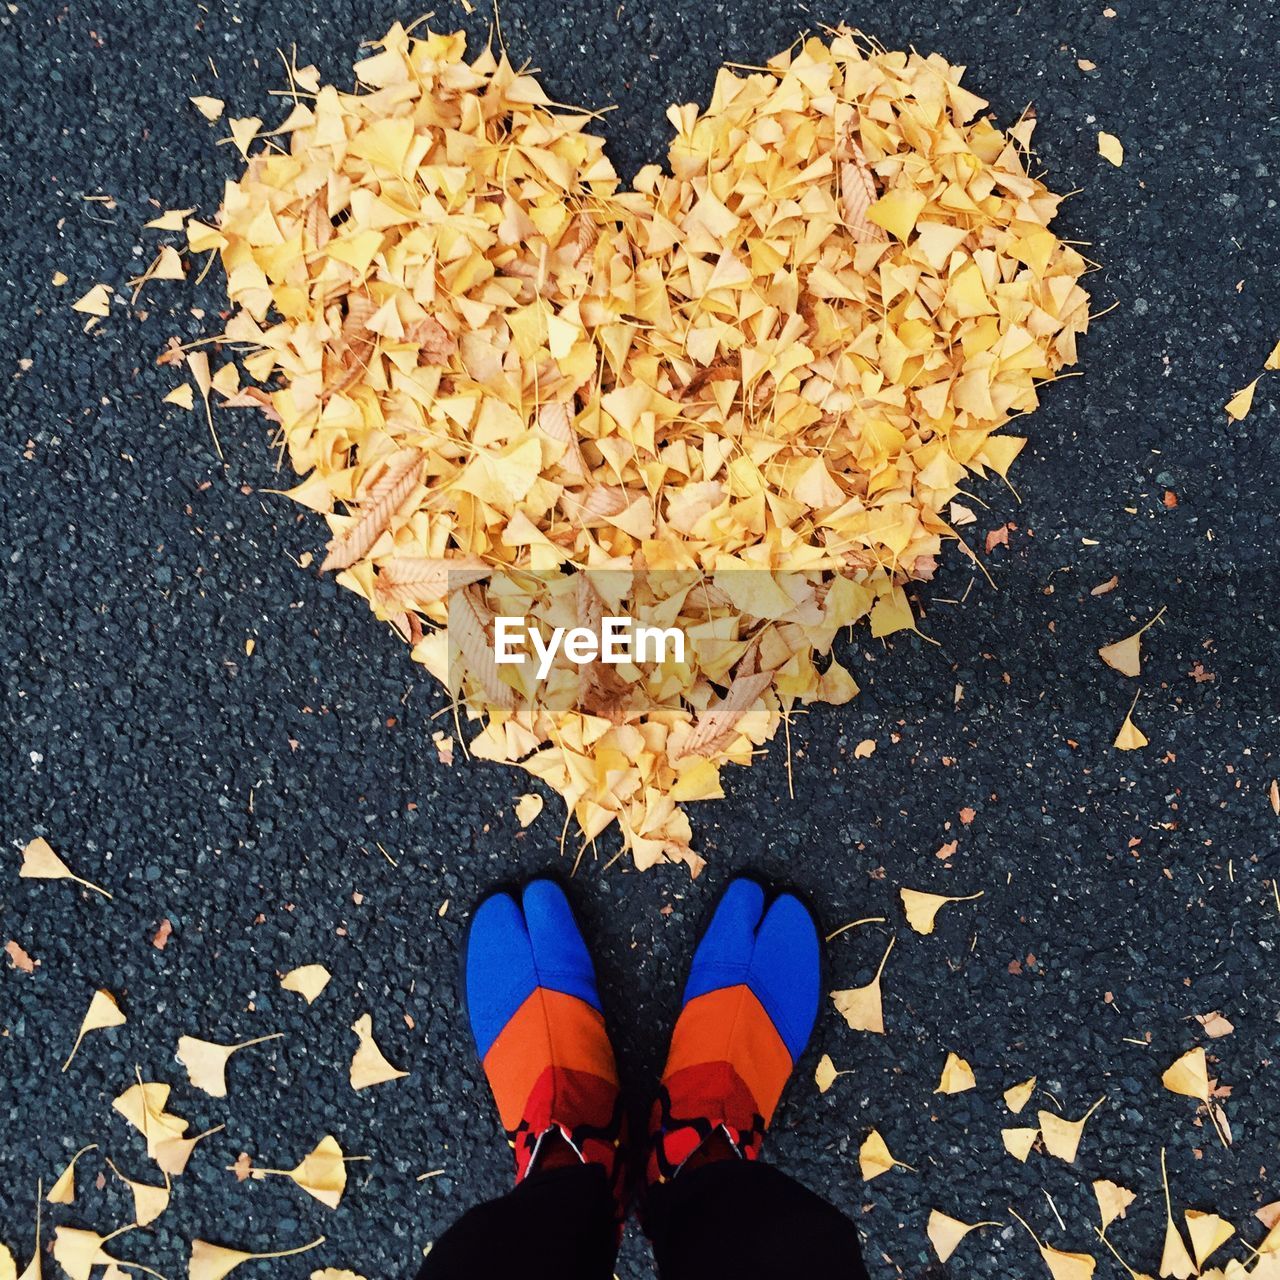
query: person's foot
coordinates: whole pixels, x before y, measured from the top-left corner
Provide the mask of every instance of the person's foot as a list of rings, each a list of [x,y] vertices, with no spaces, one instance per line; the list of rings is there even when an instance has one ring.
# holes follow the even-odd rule
[[[755,1158],[784,1087],[811,1034],[817,1014],[820,988],[819,934],[809,911],[797,898],[784,892],[770,899],[757,881],[740,877],[729,884],[696,951],[651,1121],[647,1180],[651,1185],[666,1182],[681,1169],[719,1158]]]
[[[463,957],[464,1003],[479,1055],[515,1156],[517,1184],[533,1171],[577,1163],[602,1165],[617,1201],[623,1172],[622,1107],[614,1055],[601,1010],[592,961],[565,894],[554,881],[534,879],[515,897],[505,892],[493,893],[477,907],[468,930]]]

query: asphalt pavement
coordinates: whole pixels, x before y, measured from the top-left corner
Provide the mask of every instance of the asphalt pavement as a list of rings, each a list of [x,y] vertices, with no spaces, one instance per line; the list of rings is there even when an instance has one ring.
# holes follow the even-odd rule
[[[767,1149],[770,1158],[859,1217],[874,1280],[943,1275],[1024,1280],[1042,1267],[1011,1206],[1052,1245],[1097,1253],[1100,1278],[1123,1275],[1094,1237],[1093,1178],[1114,1178],[1140,1195],[1112,1236],[1133,1266],[1155,1272],[1163,1233],[1162,1146],[1176,1205],[1216,1210],[1257,1240],[1253,1210],[1280,1195],[1278,831],[1267,791],[1280,773],[1274,627],[1280,473],[1280,373],[1262,380],[1251,416],[1233,425],[1221,409],[1280,339],[1279,20],[1269,7],[1240,2],[923,0],[909,5],[507,0],[502,34],[558,100],[604,107],[612,157],[625,174],[665,153],[667,103],[706,100],[720,62],[759,63],[805,31],[845,19],[892,47],[942,51],[1007,124],[1035,103],[1039,159],[1068,200],[1059,225],[1100,264],[1089,280],[1102,316],[1082,344],[1081,372],[1046,389],[1012,482],[980,485],[978,536],[1012,521],[1008,543],[983,556],[995,589],[957,552],[918,594],[929,638],[855,636],[846,660],[864,693],[846,708],[814,708],[750,770],[729,775],[727,799],[692,810],[705,876],[585,857],[576,878],[628,1080],[641,1092],[659,1067],[698,920],[727,875],[747,862],[804,887],[833,927],[862,916],[888,917],[831,943],[830,985],[867,982],[892,933],[883,1039],[850,1032],[828,1007]],[[163,1218],[112,1247],[175,1278],[193,1237],[260,1251],[328,1238],[304,1257],[252,1266],[282,1280],[344,1265],[373,1280],[409,1275],[422,1249],[466,1206],[507,1186],[509,1159],[456,1002],[456,952],[470,904],[494,878],[560,863],[558,800],[525,832],[511,810],[526,778],[493,765],[439,761],[430,733],[452,728],[438,690],[363,605],[293,559],[323,545],[322,521],[263,491],[282,486],[265,424],[253,414],[221,414],[222,464],[199,417],[159,403],[175,377],[153,362],[171,334],[189,341],[215,327],[220,286],[157,285],[87,333],[70,304],[98,280],[119,287],[150,260],[158,208],[214,209],[237,157],[187,104],[188,94],[218,95],[233,115],[280,115],[281,47],[345,85],[361,43],[418,14],[388,3],[17,2],[0,12],[0,65],[7,85],[0,198],[0,535],[5,755],[0,933],[39,962],[32,974],[0,961],[0,1238],[26,1261],[37,1185],[87,1142],[76,1204],[46,1208],[45,1221],[110,1230],[132,1214],[102,1152],[132,1178],[151,1177],[138,1137],[109,1106],[135,1075],[174,1084],[170,1107],[199,1129],[226,1124],[198,1148]],[[1074,1164],[1004,1154],[1002,1089],[1033,1074],[1070,1119],[1102,1097]],[[247,1151],[258,1165],[290,1168],[327,1132],[354,1156],[345,1202],[333,1213],[283,1179],[239,1182],[226,1168]],[[225,1101],[192,1090],[172,1055],[180,1033],[228,1042],[279,1030],[284,1037],[233,1058]],[[1207,1044],[1235,1141],[1226,1149],[1192,1102],[1160,1088],[1161,1071],[1193,1044]],[[346,1083],[356,1017],[369,1011],[382,1049],[409,1077],[355,1095]],[[16,877],[20,848],[38,833],[115,899]],[[984,897],[943,911],[934,937],[911,934],[896,900],[902,886]],[[923,1232],[931,1207],[965,1220],[998,1219],[939,1270]],[[128,1025],[89,1036],[69,1072],[58,1072],[95,986],[118,994]],[[1139,682],[1106,669],[1094,651],[1153,617]],[[855,1153],[872,1124],[910,1169],[863,1184]],[[311,1008],[277,986],[277,973],[323,962],[333,982]],[[979,1088],[953,1097],[932,1093],[948,1050],[971,1061]],[[447,2],[432,23],[484,40],[488,16]],[[1121,754],[1110,745],[1135,695],[1147,749]],[[820,1051],[849,1073],[819,1096],[811,1078]],[[1210,1042],[1192,1015],[1221,1009],[1236,1030]],[[618,1275],[648,1275],[646,1253],[629,1234]],[[1095,154],[1100,128],[1124,141],[1121,169]]]

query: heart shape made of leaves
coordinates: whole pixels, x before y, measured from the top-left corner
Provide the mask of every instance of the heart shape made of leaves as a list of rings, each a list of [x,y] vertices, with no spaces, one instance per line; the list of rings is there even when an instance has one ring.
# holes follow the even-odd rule
[[[537,82],[488,49],[467,63],[463,34],[410,36],[398,25],[356,69],[358,93],[322,86],[313,68],[291,69],[294,109],[271,135],[255,120],[231,122],[246,172],[227,188],[217,225],[188,224],[191,249],[220,251],[235,313],[225,328],[254,384],[241,388],[233,365],[212,378],[228,404],[260,407],[278,424],[300,482],[290,495],[329,519],[328,568],[395,627],[480,726],[471,754],[520,765],[563,795],[588,841],[615,822],[639,867],[670,859],[701,867],[681,801],[722,796],[721,766],[748,763],[796,701],[845,702],[858,692],[853,676],[829,655],[838,632],[865,617],[877,637],[916,625],[903,585],[932,575],[943,542],[969,514],[956,500],[966,474],[1005,473],[1025,441],[996,430],[1037,405],[1037,384],[1072,362],[1088,316],[1084,258],[1048,229],[1061,200],[1026,171],[1033,117],[1002,133],[942,57],[878,50],[850,30],[807,41],[751,75],[721,68],[709,108],[671,107],[670,173],[649,165],[624,191],[585,112],[554,106]],[[493,658],[495,615],[593,624],[617,609],[663,620],[706,642],[684,661],[559,664],[542,684]]]

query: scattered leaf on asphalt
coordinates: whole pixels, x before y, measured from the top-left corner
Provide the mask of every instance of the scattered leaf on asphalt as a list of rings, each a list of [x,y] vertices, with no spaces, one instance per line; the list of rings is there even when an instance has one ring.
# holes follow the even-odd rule
[[[65,1168],[53,1184],[46,1198],[49,1203],[58,1204],[72,1204],[75,1198],[75,1166],[80,1157],[89,1151],[97,1149],[97,1144],[90,1144],[80,1148],[73,1156]]]
[[[1187,1209],[1184,1215],[1197,1269],[1202,1269],[1210,1256],[1236,1233],[1234,1226],[1216,1214]]]
[[[982,1227],[1003,1225],[995,1221],[987,1221],[967,1224],[933,1208],[928,1221],[927,1234],[940,1261],[944,1263],[949,1259],[963,1238],[969,1233]]]
[[[123,1175],[116,1165],[108,1158],[107,1163],[119,1179],[129,1188],[134,1204],[134,1223],[139,1226],[146,1226],[161,1216],[168,1207],[171,1194],[171,1186],[167,1174],[165,1185],[159,1186],[129,1179]]]
[[[969,1063],[952,1052],[948,1052],[941,1074],[939,1084],[934,1093],[953,1094],[973,1089],[977,1083]]]
[[[215,1097],[225,1097],[228,1091],[225,1075],[227,1063],[232,1055],[245,1048],[282,1038],[283,1033],[274,1033],[227,1045],[211,1042],[184,1034],[178,1041],[176,1058],[186,1067],[190,1083],[195,1087]]]
[[[12,968],[29,974],[33,973],[39,961],[32,958],[26,950],[17,942],[11,940],[5,944],[5,951],[9,958]]]
[[[1002,1128],[1001,1133],[1002,1141],[1008,1153],[1021,1162],[1025,1163],[1039,1135],[1039,1129],[1032,1127]]]
[[[248,1261],[285,1258],[306,1252],[324,1243],[325,1237],[320,1237],[308,1244],[285,1250],[257,1253],[239,1250],[214,1244],[198,1239],[192,1242],[188,1274],[188,1280],[220,1280],[241,1264]]]
[[[95,317],[101,318],[109,315],[111,302],[111,288],[105,284],[97,283],[71,306],[73,310]]]
[[[350,1067],[350,1081],[352,1089],[357,1090],[404,1077],[408,1074],[390,1064],[376,1044],[373,1037],[371,1015],[367,1013],[360,1017],[351,1028],[360,1041]]]
[[[59,879],[69,879],[110,899],[112,895],[106,890],[97,885],[74,874],[43,837],[38,837],[26,845],[23,852],[23,861],[19,872],[20,878]]]
[[[318,997],[330,981],[331,974],[322,964],[314,963],[295,968],[284,975],[280,981],[281,987],[285,990],[300,994],[309,1006]]]
[[[270,1176],[281,1176],[291,1179],[298,1186],[331,1209],[337,1209],[346,1184],[345,1157],[336,1139],[327,1134],[308,1155],[292,1170],[252,1169],[251,1176],[257,1180]]]
[[[1128,1208],[1136,1198],[1135,1193],[1109,1180],[1095,1180],[1092,1185],[1099,1208],[1102,1230],[1105,1231],[1113,1221],[1124,1218]]]
[[[1098,131],[1098,153],[1112,164],[1118,167],[1124,162],[1124,148],[1120,140],[1114,135],[1104,131]]]
[[[1096,1267],[1096,1260],[1089,1254],[1062,1251],[1043,1243],[1028,1224],[1017,1213],[1010,1210],[1013,1217],[1020,1222],[1031,1236],[1037,1247],[1045,1264],[1054,1280],[1090,1280]]]
[[[1140,749],[1148,745],[1149,741],[1145,735],[1134,723],[1132,719],[1132,713],[1137,701],[1137,694],[1127,713],[1113,744],[1116,749],[1126,751]]]
[[[1034,1076],[1029,1079],[1004,1091],[1003,1098],[1010,1112],[1016,1115],[1021,1112],[1034,1093],[1038,1078]]]
[[[1166,610],[1162,607],[1151,619],[1134,633],[1121,640],[1099,648],[1097,652],[1105,664],[1129,677],[1138,677],[1141,672],[1141,658],[1140,647],[1142,634],[1160,620]]]
[[[536,793],[527,793],[520,796],[515,805],[515,814],[521,828],[527,828],[533,823],[542,811],[544,803],[542,796]]]
[[[1068,1121],[1053,1112],[1042,1110],[1037,1114],[1045,1147],[1050,1154],[1068,1163],[1074,1163],[1085,1125],[1104,1100],[1105,1096],[1098,1099],[1078,1121]]]
[[[883,1138],[874,1127],[861,1145],[859,1151],[859,1166],[863,1179],[868,1182],[897,1166],[908,1167],[892,1156]]]
[[[1166,1211],[1166,1230],[1159,1272],[1160,1277],[1173,1277],[1177,1280],[1187,1280],[1196,1273],[1197,1268],[1189,1254],[1173,1217],[1167,1170],[1165,1149],[1161,1148],[1161,1168]]]
[[[115,996],[107,990],[99,989],[94,993],[69,1056],[62,1066],[62,1072],[66,1071],[76,1055],[85,1036],[92,1031],[117,1027],[126,1023],[125,1014],[120,1010]]]
[[[1260,378],[1256,378],[1229,399],[1224,407],[1228,415],[1235,421],[1241,421],[1248,415],[1252,407],[1255,391]]]
[[[1210,1088],[1205,1050],[1198,1046],[1178,1058],[1162,1075],[1162,1082],[1165,1088],[1172,1092],[1197,1099],[1207,1104],[1210,1098]]]
[[[933,934],[937,914],[941,907],[949,903],[973,901],[983,896],[983,891],[963,896],[944,896],[926,892],[903,888],[900,893],[907,921],[915,932],[922,935]]]
[[[224,109],[224,101],[218,98],[201,95],[196,95],[189,99],[204,118],[212,123],[221,117]]]
[[[844,1017],[851,1028],[878,1034],[884,1034],[881,982],[883,971],[896,940],[892,937],[871,982],[862,987],[830,992],[837,1009]]]
[[[1195,1015],[1196,1019],[1203,1028],[1208,1036],[1213,1039],[1221,1038],[1231,1034],[1235,1029],[1233,1024],[1220,1012],[1215,1010],[1208,1013]]]

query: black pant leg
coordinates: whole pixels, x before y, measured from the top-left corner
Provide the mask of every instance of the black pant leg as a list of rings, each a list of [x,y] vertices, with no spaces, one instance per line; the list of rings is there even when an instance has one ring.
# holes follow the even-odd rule
[[[532,1174],[506,1195],[473,1207],[454,1223],[436,1243],[420,1269],[417,1280],[602,1280],[611,1280],[617,1247],[614,1207],[603,1168],[598,1165],[575,1165]]]
[[[661,1280],[706,1280],[721,1276],[752,1280],[868,1280],[855,1226],[842,1212],[777,1169],[760,1163],[733,1158],[716,1161],[682,1173],[652,1192],[646,1220]]]

